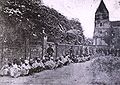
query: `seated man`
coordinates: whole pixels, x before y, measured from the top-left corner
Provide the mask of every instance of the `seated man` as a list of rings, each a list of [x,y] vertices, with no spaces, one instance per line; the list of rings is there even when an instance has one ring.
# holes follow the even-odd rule
[[[0,71],[0,75],[3,76],[8,76],[9,75],[9,71],[11,64],[9,63],[4,65],[3,66]]]
[[[51,59],[50,59],[43,64],[45,64],[45,68],[48,69],[54,69],[55,67],[55,62]]]
[[[16,63],[14,62],[13,61],[12,65],[9,70],[10,74],[10,76],[15,78],[19,76],[20,76],[21,72],[20,74],[20,69]]]
[[[31,69],[31,66],[28,64],[24,62],[22,62],[20,69],[21,67],[21,75],[24,76],[29,74],[29,70]]]
[[[67,57],[65,56],[63,56],[62,61],[63,61],[63,65],[67,65],[69,62]]]
[[[66,65],[64,64],[68,61],[64,56],[60,55],[62,56],[58,59],[58,67],[60,67],[64,65]]]
[[[39,64],[37,61],[37,60],[36,58],[33,64],[32,63],[32,67],[35,73],[36,72],[37,72]]]
[[[38,66],[37,68],[38,72],[39,72],[45,69],[45,67],[42,61],[43,60],[37,60]]]

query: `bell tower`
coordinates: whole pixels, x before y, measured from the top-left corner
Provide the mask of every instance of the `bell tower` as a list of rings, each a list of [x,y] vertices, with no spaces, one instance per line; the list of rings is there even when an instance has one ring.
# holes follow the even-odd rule
[[[104,39],[106,38],[104,37],[108,35],[108,29],[110,28],[109,13],[105,5],[103,0],[101,0],[100,4],[97,9],[95,13],[95,19],[94,24],[95,22],[94,31],[94,36],[93,37],[94,43],[92,44],[97,45],[101,45],[99,46],[107,45],[107,44]]]

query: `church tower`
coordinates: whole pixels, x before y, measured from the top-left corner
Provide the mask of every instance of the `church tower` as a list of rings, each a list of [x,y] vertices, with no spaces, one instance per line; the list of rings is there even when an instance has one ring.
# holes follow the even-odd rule
[[[107,45],[107,44],[104,39],[106,38],[104,37],[108,35],[108,29],[110,29],[110,28],[109,13],[105,5],[103,0],[101,0],[100,4],[95,13],[95,20],[94,24],[95,22],[94,30],[94,34],[93,38],[94,42],[93,44],[97,46],[102,46]]]

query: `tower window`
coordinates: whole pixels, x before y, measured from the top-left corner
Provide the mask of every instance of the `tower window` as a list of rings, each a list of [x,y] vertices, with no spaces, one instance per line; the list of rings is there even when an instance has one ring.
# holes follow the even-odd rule
[[[100,23],[100,27],[101,26],[104,24]]]
[[[106,30],[105,35],[108,35],[107,31]]]
[[[98,32],[101,34],[102,34],[102,31]]]

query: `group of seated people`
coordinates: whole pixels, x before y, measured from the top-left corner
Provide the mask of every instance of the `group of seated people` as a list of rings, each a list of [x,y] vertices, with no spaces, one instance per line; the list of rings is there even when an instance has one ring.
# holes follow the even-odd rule
[[[36,73],[43,71],[44,70],[55,69],[59,67],[61,67],[65,65],[68,65],[71,61],[68,56],[62,56],[58,58],[54,59],[53,57],[46,56],[45,55],[43,59],[41,59],[37,57],[38,58],[24,59],[22,58],[18,60],[19,59],[14,59],[11,63],[7,63],[3,65],[0,71],[0,75],[3,76],[10,76],[14,78],[21,76],[33,75],[31,74]]]
[[[0,70],[0,75],[3,76],[10,76],[14,78],[21,76],[23,76],[32,75],[32,74],[40,72],[44,70],[50,70],[65,66],[70,64],[71,63],[76,63],[80,62],[84,60],[86,61],[86,57],[85,59],[83,55],[82,58],[80,55],[79,57],[77,56],[72,57],[68,54],[64,55],[61,55],[61,56],[57,58],[53,58],[52,56],[45,55],[42,59],[38,57],[26,59],[23,58],[19,59],[14,59],[10,64],[9,62],[3,65],[1,69]]]

